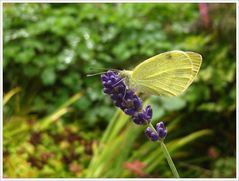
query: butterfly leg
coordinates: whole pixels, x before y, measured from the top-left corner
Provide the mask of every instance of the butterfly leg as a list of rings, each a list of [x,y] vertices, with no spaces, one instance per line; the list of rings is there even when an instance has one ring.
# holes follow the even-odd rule
[[[126,95],[127,90],[125,86],[123,98],[123,101]]]
[[[113,83],[113,87],[114,87],[118,84],[124,80],[125,79],[122,79],[119,81],[114,84]]]

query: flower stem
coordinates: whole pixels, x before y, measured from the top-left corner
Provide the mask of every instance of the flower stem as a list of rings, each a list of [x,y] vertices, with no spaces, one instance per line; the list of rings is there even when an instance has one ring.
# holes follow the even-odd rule
[[[164,156],[165,156],[170,167],[172,172],[173,172],[173,174],[176,178],[180,178],[180,177],[174,164],[168,151],[166,147],[166,146],[163,141],[160,141],[162,152],[163,150]]]
[[[158,134],[156,130],[152,124],[151,122],[148,124],[151,129],[157,134]]]
[[[175,166],[169,153],[166,146],[163,141],[164,140],[159,140],[161,146],[162,152],[163,150],[164,155],[166,158],[171,170],[173,173],[173,174],[176,178],[180,178],[180,177]],[[158,134],[154,127],[151,123],[151,122],[148,124],[153,131],[157,134]]]

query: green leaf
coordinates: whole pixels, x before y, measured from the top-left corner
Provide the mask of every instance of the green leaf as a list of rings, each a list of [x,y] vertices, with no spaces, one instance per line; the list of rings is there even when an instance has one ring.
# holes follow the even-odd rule
[[[54,83],[56,79],[56,75],[54,69],[51,68],[50,70],[50,68],[48,69],[43,70],[42,75],[41,73],[41,78],[43,82],[43,84],[47,85],[51,85],[54,84]]]

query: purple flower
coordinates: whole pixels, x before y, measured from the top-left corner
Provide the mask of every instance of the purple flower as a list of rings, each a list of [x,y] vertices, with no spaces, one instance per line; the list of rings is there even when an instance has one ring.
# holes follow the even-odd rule
[[[160,122],[156,124],[156,129],[160,138],[163,139],[166,137],[167,133],[167,131],[165,127],[163,122]]]
[[[122,99],[122,105],[121,103],[124,112],[129,115],[133,116],[134,115],[139,111],[142,109],[142,102],[140,98],[136,95],[132,92],[134,91],[126,90],[125,98],[124,96]]]
[[[150,127],[146,128],[145,133],[145,134],[149,139],[153,141],[157,141],[159,138],[159,137]]]
[[[107,71],[107,73],[101,75],[101,77],[102,83],[104,87],[103,89],[104,93],[109,94],[109,95],[113,93],[116,94],[116,92],[123,92],[126,88],[126,87],[123,82],[121,78],[116,74],[112,71]],[[117,88],[116,86],[117,84]]]
[[[123,80],[117,73],[109,70],[105,73],[101,75],[101,78],[103,86],[103,91],[110,96],[115,106],[119,107],[122,110],[128,115],[130,115],[135,123],[140,125],[149,123],[152,117],[152,110],[150,106],[147,106],[145,110],[143,110],[142,106],[142,102],[141,100],[132,90],[128,89]]]
[[[157,133],[155,132],[149,127],[146,128],[145,133],[148,138],[153,141],[157,141],[159,139],[164,139],[166,137],[167,131],[165,127],[163,122],[160,122],[156,124],[156,129]]]
[[[152,109],[150,105],[148,105],[145,110],[144,112],[144,110],[140,112],[135,114],[135,115],[132,116],[134,123],[142,125],[142,124],[149,123],[152,118]]]

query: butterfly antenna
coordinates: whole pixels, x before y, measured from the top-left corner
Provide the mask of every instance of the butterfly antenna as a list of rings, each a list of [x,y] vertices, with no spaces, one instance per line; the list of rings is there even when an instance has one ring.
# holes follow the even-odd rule
[[[102,74],[107,72],[99,72],[97,73],[92,74],[88,74],[85,76],[89,77]]]
[[[125,100],[125,96],[126,96],[127,89],[125,88],[123,99],[124,100]]]
[[[101,69],[107,70],[107,71],[95,73],[91,74],[88,74],[85,76],[89,77],[102,74],[105,73],[107,73],[108,70],[112,70],[118,73],[119,72],[122,70],[114,69],[109,69],[103,68]],[[91,69],[92,69],[92,68],[91,67]]]
[[[100,68],[91,67],[87,69],[90,71],[102,70],[105,71],[112,70],[118,72],[122,70],[110,68],[102,68],[98,67]]]
[[[118,73],[119,72],[123,70],[115,69],[110,69],[108,70],[112,70]]]

